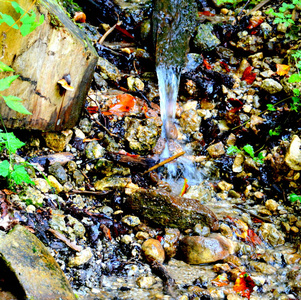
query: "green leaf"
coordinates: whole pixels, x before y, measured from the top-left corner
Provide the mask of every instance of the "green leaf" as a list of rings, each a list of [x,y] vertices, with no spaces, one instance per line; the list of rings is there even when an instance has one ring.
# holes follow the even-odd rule
[[[10,165],[8,161],[6,160],[2,161],[0,163],[0,176],[7,177],[9,174],[10,169]]]
[[[10,176],[14,183],[18,185],[19,184],[25,183],[34,184],[34,183],[31,179],[26,170],[24,166],[15,164],[12,172]]]
[[[32,114],[32,113],[27,110],[21,102],[22,101],[24,101],[18,97],[11,95],[7,96],[2,96],[4,100],[7,105],[7,106],[16,111],[20,113],[29,115]]]
[[[1,137],[4,141],[5,145],[4,145],[7,150],[8,150],[9,154],[14,153],[16,153],[17,150],[25,145],[26,144],[22,142],[14,135],[15,134],[11,132],[9,133],[0,133],[0,139]]]
[[[230,146],[227,150],[227,154],[230,155],[234,155],[239,153],[240,152],[241,152],[237,146],[231,145],[233,146]]]
[[[291,202],[300,201],[301,203],[301,196],[297,195],[294,193],[293,193],[289,195],[289,199]]]
[[[10,71],[14,72],[14,70],[10,67],[5,64],[1,61],[0,62],[0,72],[10,72]]]
[[[12,28],[17,29],[19,29],[18,25],[13,23],[15,23],[15,21],[10,15],[4,14],[0,12],[1,19],[0,20],[0,26],[2,23],[6,23],[8,26],[12,26]]]
[[[17,13],[20,13],[21,15],[25,13],[23,12],[25,12],[22,8],[17,2],[13,1],[12,0],[11,4]]]
[[[272,111],[277,111],[277,110],[273,104],[267,104],[267,110]]]
[[[301,75],[296,73],[294,74],[293,74],[289,77],[288,82],[290,83],[301,82]]]
[[[246,153],[250,155],[250,157],[254,158],[254,151],[253,147],[249,144],[248,144],[244,146],[243,149]]]
[[[12,75],[14,76],[9,76],[2,79],[0,79],[0,91],[2,91],[10,87],[11,83],[19,77],[19,75]]]

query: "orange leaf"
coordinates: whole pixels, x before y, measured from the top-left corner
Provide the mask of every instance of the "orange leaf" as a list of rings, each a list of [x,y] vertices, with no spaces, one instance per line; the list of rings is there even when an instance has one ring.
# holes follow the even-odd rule
[[[245,80],[248,84],[252,84],[253,83],[255,79],[257,74],[255,73],[250,72],[252,71],[252,66],[250,66],[246,68],[242,76],[242,79],[240,80]]]
[[[288,74],[289,70],[290,70],[290,66],[288,65],[280,64],[276,64],[277,71],[275,72],[279,75],[282,76]]]
[[[250,299],[251,292],[252,293],[255,286],[255,284],[251,277],[245,272],[242,272],[236,280],[233,290],[238,293],[243,297],[248,297],[246,298]]]
[[[184,178],[184,183],[181,191],[179,196],[183,196],[186,192],[189,186],[187,183],[188,182],[186,178]]]
[[[132,95],[128,94],[122,94],[120,95],[119,95],[115,98],[119,101],[117,103],[112,105],[109,110],[110,113],[118,115],[122,115],[122,113],[127,112],[131,110],[135,104],[135,99]]]
[[[212,284],[219,287],[228,285],[229,283],[229,281],[226,275],[222,274],[220,275],[219,275],[214,279],[212,280]]]
[[[208,70],[212,69],[212,67],[207,61],[207,60],[204,59],[203,63],[207,70],[208,68]]]
[[[215,16],[215,14],[214,14],[209,11],[205,11],[201,12],[198,12],[198,15],[201,16],[201,15],[208,16]]]
[[[81,23],[85,23],[86,21],[86,17],[85,13],[81,12],[75,12],[74,18],[73,18],[75,22]]]
[[[246,242],[252,245],[252,246],[259,245],[263,242],[261,240],[258,236],[252,229],[248,229],[247,232],[247,237],[245,238],[245,242]]]

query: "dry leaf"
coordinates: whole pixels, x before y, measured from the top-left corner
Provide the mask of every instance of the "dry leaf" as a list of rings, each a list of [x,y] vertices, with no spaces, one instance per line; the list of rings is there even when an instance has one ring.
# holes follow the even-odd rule
[[[277,74],[281,76],[286,75],[287,75],[290,69],[290,66],[288,65],[280,64],[276,64],[277,71],[276,72]]]
[[[248,66],[243,73],[241,81],[242,80],[243,80],[247,82],[248,84],[252,84],[253,83],[255,79],[257,74],[251,72],[253,68],[252,66]]]
[[[115,97],[119,101],[115,104],[113,104],[107,112],[101,112],[105,115],[111,115],[113,114],[118,116],[122,116],[127,112],[128,112],[134,107],[135,103],[135,97],[129,94],[122,94]]]
[[[251,17],[249,21],[249,26],[248,24],[247,29],[251,29],[255,28],[260,25],[260,24],[264,22],[265,18],[261,16],[254,16],[252,17]]]
[[[242,272],[236,280],[233,290],[239,294],[243,297],[248,297],[246,298],[250,299],[251,292],[252,293],[255,286],[255,284],[251,277],[245,272]]]

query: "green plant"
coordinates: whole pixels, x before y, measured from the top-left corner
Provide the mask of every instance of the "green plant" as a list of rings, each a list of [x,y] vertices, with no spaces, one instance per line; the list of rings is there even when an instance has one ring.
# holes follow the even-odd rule
[[[301,69],[301,50],[297,50],[296,52],[291,55],[294,59],[295,61],[295,65],[297,69],[297,73],[291,75],[288,81],[288,82],[293,83],[297,82],[301,82],[301,73],[300,75]],[[298,90],[297,88],[296,90]],[[299,94],[300,96],[300,93]]]
[[[298,201],[301,202],[301,196],[294,193],[293,193],[289,195],[289,200],[292,202]]]
[[[246,153],[257,163],[262,164],[264,161],[264,157],[262,152],[258,152],[260,153],[256,156],[255,155],[254,148],[250,144],[246,144],[241,150],[236,146],[230,146],[227,150],[227,154],[230,155],[235,155],[239,153],[243,150]]]
[[[0,162],[0,175],[8,180],[10,187],[14,184],[19,184],[26,183],[35,184],[30,178],[25,168],[26,163],[16,163],[13,158],[13,154],[19,149],[26,144],[22,142],[12,133],[4,132],[0,129],[0,151],[6,150],[8,152],[9,160],[4,160]]]
[[[279,136],[281,132],[282,129],[281,126],[277,126],[274,130],[272,129],[269,130],[269,135],[272,136]]]
[[[279,12],[275,12],[272,8],[266,13],[275,16],[274,23],[275,24],[283,23],[284,24],[287,26],[288,26],[295,23],[292,18],[292,14],[289,13],[289,10],[293,10],[298,3],[300,3],[300,0],[292,0],[292,3],[289,3],[283,2],[280,8],[279,7]]]

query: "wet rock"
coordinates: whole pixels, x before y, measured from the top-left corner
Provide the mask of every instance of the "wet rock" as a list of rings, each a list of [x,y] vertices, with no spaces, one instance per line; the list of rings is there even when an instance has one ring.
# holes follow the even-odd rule
[[[127,215],[123,217],[121,221],[125,224],[126,224],[131,227],[133,227],[138,226],[141,222],[139,218],[135,216]]]
[[[254,35],[249,35],[248,31],[238,32],[238,37],[240,38],[236,45],[239,50],[243,50],[247,52],[254,53],[258,52],[258,50],[262,49],[263,45],[263,41],[261,37]]]
[[[52,187],[55,189],[56,193],[59,193],[63,191],[64,189],[63,187],[59,182],[53,175],[49,175],[47,178]]]
[[[261,234],[265,241],[271,244],[272,246],[283,245],[285,241],[283,236],[281,232],[276,229],[274,224],[267,223],[263,223],[261,227],[260,228]]]
[[[131,182],[131,179],[129,178],[108,177],[106,177],[101,180],[96,181],[94,184],[94,188],[97,190],[104,190],[120,188],[125,188],[127,184]]]
[[[264,274],[268,274],[270,275],[274,274],[277,270],[276,268],[268,264],[261,262],[250,261],[250,266],[254,268],[257,272],[260,272]]]
[[[265,206],[269,211],[273,212],[277,211],[279,205],[275,200],[271,199],[270,199],[266,201]]]
[[[205,24],[200,24],[197,30],[197,33],[193,41],[196,48],[200,49],[200,51],[210,51],[217,47],[221,42],[220,41],[213,33],[213,25],[209,23]]]
[[[232,189],[233,189],[233,185],[229,183],[228,183],[225,181],[219,181],[217,185],[220,190],[223,191],[228,191]]]
[[[222,142],[218,142],[218,143],[213,144],[208,147],[207,150],[210,156],[214,158],[218,157],[226,153],[225,152],[224,146]]]
[[[34,178],[33,180],[35,184],[35,187],[43,193],[48,193],[51,188],[51,187],[47,181],[48,180],[46,180],[42,178]]]
[[[68,264],[69,267],[77,267],[82,265],[86,263],[92,258],[93,254],[91,248],[87,247],[87,248],[82,250],[82,251],[76,253],[76,255],[72,257],[70,257]]]
[[[108,87],[108,83],[106,81],[103,77],[104,76],[102,76],[96,72],[94,74],[94,80],[95,84],[99,90],[103,90],[107,88]]]
[[[165,228],[165,232],[163,246],[164,249],[167,257],[170,258],[174,257],[176,254],[180,236],[180,232],[178,229],[174,228]]]
[[[78,170],[75,170],[73,174],[73,178],[75,181],[76,185],[80,186],[81,185],[82,185],[85,179],[84,175]]]
[[[49,166],[48,170],[49,174],[51,174],[62,184],[64,184],[67,180],[67,174],[65,170],[60,163],[57,162],[52,165]]]
[[[83,224],[80,222],[75,218],[70,215],[67,215],[67,219],[68,221],[67,225],[69,225],[68,230],[69,234],[69,236],[71,232],[73,236],[74,235],[79,238],[83,238],[85,236],[86,230]],[[72,240],[72,236],[70,236],[71,238]]]
[[[164,190],[158,189],[156,190],[139,188],[133,185],[125,189],[126,198],[124,204],[127,207],[138,213],[147,219],[166,227],[175,227],[181,229],[186,229],[191,228],[198,223],[208,226],[214,231],[219,228],[218,221],[214,213],[206,207],[200,204],[197,200],[173,196]]]
[[[163,248],[161,244],[158,240],[154,239],[147,239],[142,245],[141,249],[146,259],[150,262],[157,261],[161,263],[163,263],[165,259],[165,253]]]
[[[155,282],[155,281],[154,277],[150,276],[140,276],[139,278],[138,276],[136,283],[137,281],[137,285],[141,288],[149,289]]]
[[[81,119],[79,123],[79,127],[83,132],[87,134],[90,133],[92,126],[92,125],[88,118],[85,118]]]
[[[108,177],[109,176],[115,175],[126,176],[130,175],[130,169],[122,166],[104,158],[102,158],[97,161],[96,166],[97,170],[101,172],[103,174]]]
[[[102,74],[102,75],[105,79],[109,79],[115,82],[117,81],[118,82],[121,78],[120,72],[116,66],[112,64],[107,60],[101,57],[99,57],[96,67]]]
[[[86,157],[89,159],[96,159],[100,158],[104,155],[105,151],[105,147],[104,149],[97,141],[92,141],[87,144],[85,149]]]
[[[17,278],[25,294],[22,298],[37,300],[44,299],[54,299],[75,300],[76,298],[70,286],[68,281],[63,272],[55,260],[50,254],[43,244],[32,234],[22,226],[18,225],[5,236],[1,236],[0,243],[0,251],[3,264],[6,264],[13,272]],[[4,270],[2,266],[0,270]]]
[[[232,241],[218,234],[213,234],[208,237],[194,236],[187,236],[183,238],[180,242],[180,246],[183,256],[184,261],[190,264],[196,264],[209,263],[221,260],[234,253],[234,246]]]
[[[240,153],[238,154],[237,154],[234,160],[232,167],[233,172],[238,173],[242,172],[243,170],[244,155]]]
[[[43,194],[38,190],[35,188],[29,186],[24,190],[24,194],[20,195],[20,199],[28,204],[32,204],[39,207],[43,206],[44,200],[44,194]]]
[[[299,265],[298,267],[296,267],[288,273],[289,284],[293,290],[297,292],[299,297],[301,296],[301,270]]]
[[[63,152],[67,145],[70,141],[73,133],[72,130],[68,129],[59,133],[55,132],[45,132],[43,135],[46,145],[51,149],[58,152]]]
[[[149,118],[142,120],[126,117],[125,120],[125,138],[129,143],[129,147],[135,152],[143,154],[147,153],[152,150],[155,146],[160,136],[161,132],[162,121],[159,117]]]
[[[211,232],[210,233],[210,228],[208,226],[204,226],[201,224],[197,224],[193,227],[195,228],[193,229],[195,233],[201,236],[209,236]]]
[[[281,91],[283,88],[281,84],[275,80],[273,79],[266,79],[262,81],[261,85],[261,89],[262,89],[266,91],[271,94],[274,94]]]
[[[130,91],[134,91],[135,92],[137,90],[143,91],[144,89],[144,83],[138,78],[131,76],[130,75],[127,79],[127,83]]]
[[[213,189],[205,180],[198,185],[194,185],[189,187],[188,191],[185,193],[183,197],[186,198],[195,199],[199,201],[199,202],[203,204],[211,201],[212,197]]]
[[[194,70],[203,63],[203,58],[201,54],[193,53],[188,53],[187,56],[187,60],[186,64],[183,69],[182,73],[184,73],[189,72]]]
[[[201,122],[201,118],[198,114],[196,110],[191,109],[187,111],[185,111],[181,114],[180,121],[180,126],[181,126],[184,133],[193,134],[194,132],[198,132],[200,127]]]
[[[291,142],[288,150],[285,157],[285,161],[288,166],[293,170],[300,171],[301,169],[301,142],[300,138],[296,135],[294,135]]]

